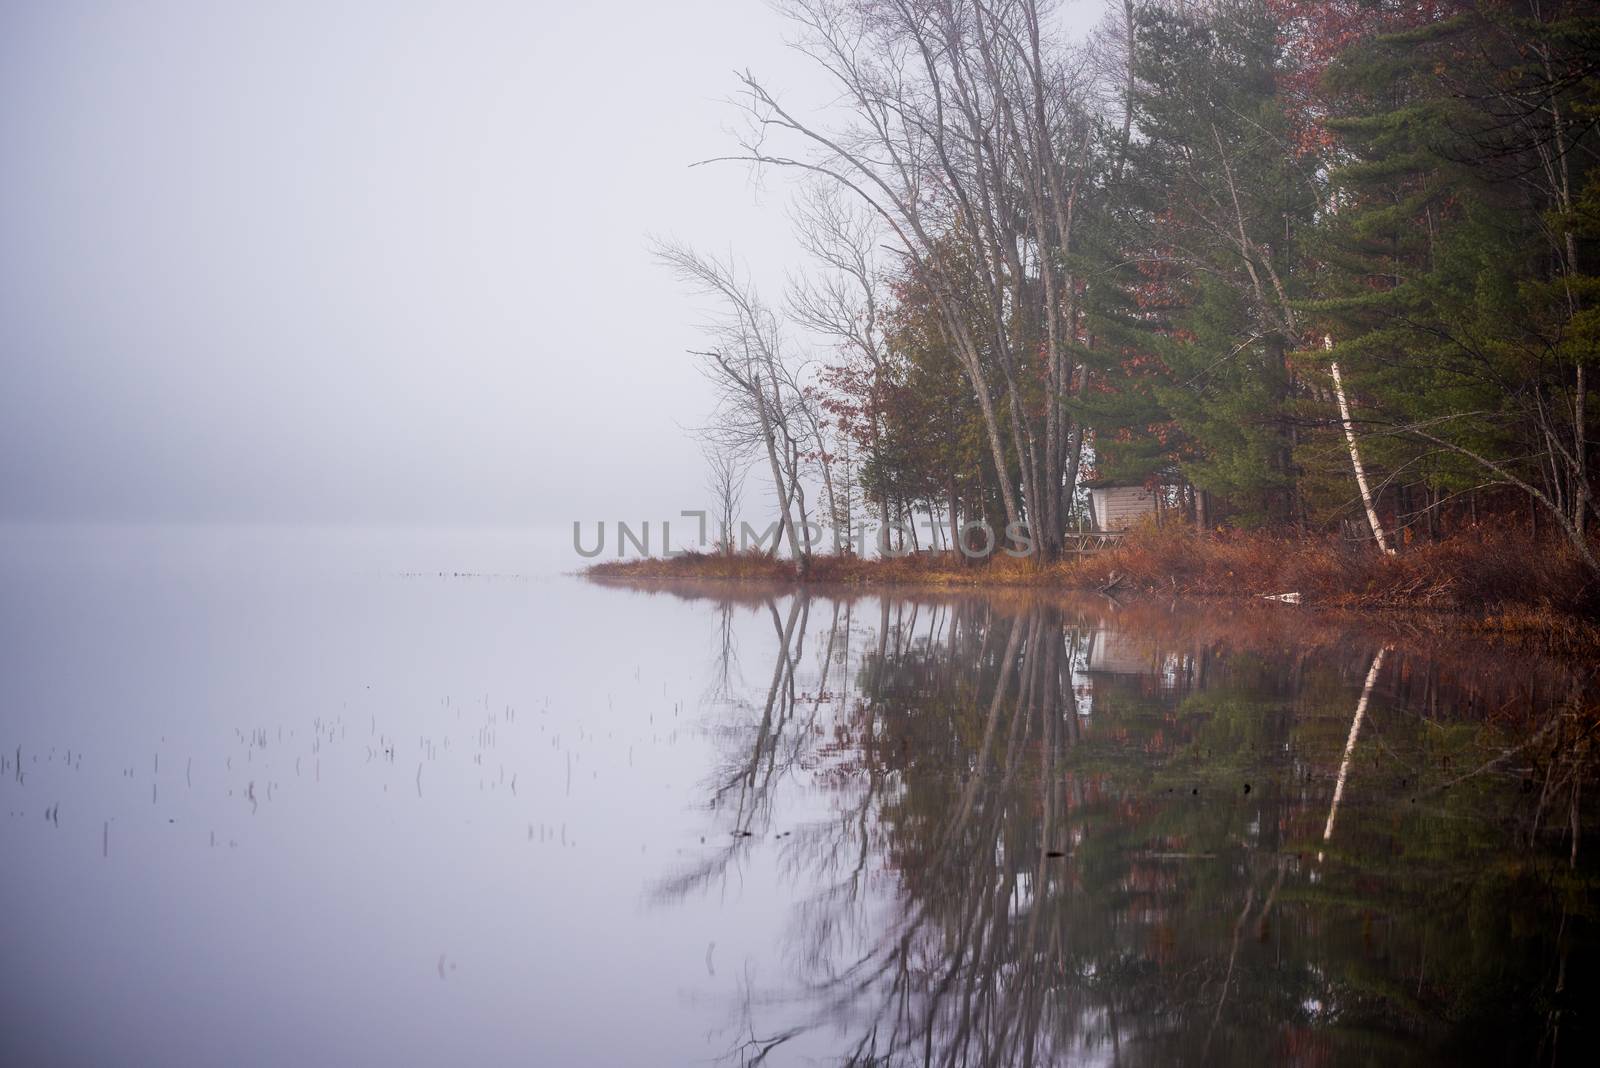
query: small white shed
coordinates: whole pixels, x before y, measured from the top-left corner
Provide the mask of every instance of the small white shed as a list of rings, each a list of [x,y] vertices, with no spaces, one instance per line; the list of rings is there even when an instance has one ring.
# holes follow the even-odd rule
[[[1104,482],[1093,485],[1088,489],[1094,529],[1102,531],[1116,531],[1128,529],[1146,517],[1158,514],[1156,494],[1142,484]]]

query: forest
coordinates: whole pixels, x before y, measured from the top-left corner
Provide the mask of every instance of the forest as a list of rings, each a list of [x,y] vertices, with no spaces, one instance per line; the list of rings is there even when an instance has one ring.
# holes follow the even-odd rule
[[[1457,539],[1521,538],[1590,587],[1599,576],[1590,373],[1600,339],[1600,15],[1594,4],[1553,0],[1123,0],[1110,2],[1093,32],[1070,34],[1049,0],[783,0],[793,46],[827,75],[834,97],[824,108],[803,110],[753,71],[737,76],[735,145],[714,164],[792,180],[794,229],[809,258],[775,300],[759,292],[736,255],[711,257],[680,241],[656,241],[654,255],[716,310],[694,360],[716,389],[716,407],[701,430],[725,550],[730,551],[747,474],[770,493],[783,550],[802,575],[824,554],[865,553],[868,540],[936,549],[969,544],[974,526],[1025,531],[1045,562],[1069,553],[1070,535],[1089,526],[1087,486],[1137,485],[1155,497],[1161,523],[1393,557]]]

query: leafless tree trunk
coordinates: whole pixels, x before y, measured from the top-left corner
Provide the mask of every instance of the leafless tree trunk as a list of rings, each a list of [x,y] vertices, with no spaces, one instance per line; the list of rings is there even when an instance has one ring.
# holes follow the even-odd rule
[[[716,549],[720,554],[729,555],[734,552],[736,541],[736,530],[749,462],[747,457],[736,448],[714,439],[706,441],[703,449],[708,466],[707,487],[712,494],[715,524],[717,530]]]
[[[682,280],[699,291],[718,298],[723,312],[706,326],[715,347],[699,352],[703,369],[718,391],[717,422],[705,432],[727,447],[762,448],[766,453],[779,506],[780,537],[786,541],[798,572],[803,576],[809,567],[809,536],[802,541],[800,526],[804,521],[800,436],[805,430],[801,410],[809,399],[794,389],[795,376],[787,364],[779,321],[732,264],[705,257],[684,246],[658,241],[654,246],[656,257]],[[795,517],[796,502],[802,514],[798,523]]]

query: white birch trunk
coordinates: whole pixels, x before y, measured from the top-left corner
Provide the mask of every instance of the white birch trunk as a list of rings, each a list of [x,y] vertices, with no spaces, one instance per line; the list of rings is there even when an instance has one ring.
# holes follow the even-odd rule
[[[1340,369],[1336,360],[1330,360],[1333,384],[1352,465],[1369,525],[1380,551],[1393,556],[1396,551],[1389,544],[1376,511],[1361,458],[1348,403],[1342,384]],[[1325,348],[1331,351],[1333,344],[1331,336],[1325,338]]]

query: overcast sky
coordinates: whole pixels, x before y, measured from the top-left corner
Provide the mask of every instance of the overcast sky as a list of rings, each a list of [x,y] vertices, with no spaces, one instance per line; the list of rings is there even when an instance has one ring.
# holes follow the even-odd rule
[[[784,46],[785,23],[758,0],[639,0],[598,5],[521,2],[37,3],[0,7],[0,519],[473,524],[660,517],[703,502],[701,459],[684,429],[705,417],[709,394],[686,355],[702,312],[647,255],[646,236],[657,233],[743,256],[773,291],[797,258],[786,230],[781,179],[757,189],[740,166],[687,167],[731,147],[733,69],[749,66],[802,104],[825,98],[818,75]]]

